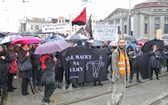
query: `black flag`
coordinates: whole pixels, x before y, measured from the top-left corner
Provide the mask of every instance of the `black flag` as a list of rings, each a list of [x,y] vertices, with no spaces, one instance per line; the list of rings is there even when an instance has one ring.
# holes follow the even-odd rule
[[[91,16],[93,15],[90,15],[89,20],[87,22],[85,29],[87,31],[88,35],[85,36],[92,38],[93,38],[92,31],[92,23]]]
[[[142,79],[148,79],[150,76],[150,65],[149,61],[150,63],[149,58],[150,58],[149,53],[145,53],[142,55],[137,57],[138,63],[138,68],[140,72]]]

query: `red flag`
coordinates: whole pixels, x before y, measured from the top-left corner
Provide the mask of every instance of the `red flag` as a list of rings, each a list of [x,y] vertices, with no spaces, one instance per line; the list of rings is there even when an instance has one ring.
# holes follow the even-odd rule
[[[80,15],[77,16],[72,22],[72,26],[75,25],[80,25],[78,26],[83,25],[87,24],[86,23],[86,6],[84,9],[80,14]]]

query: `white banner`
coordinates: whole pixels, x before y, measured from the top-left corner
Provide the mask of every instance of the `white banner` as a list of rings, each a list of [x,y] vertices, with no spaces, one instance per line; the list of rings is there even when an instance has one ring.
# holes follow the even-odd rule
[[[71,30],[71,24],[69,23],[61,23],[59,24],[48,24],[42,25],[42,32],[54,32],[59,31],[57,32],[62,31]]]
[[[119,39],[118,34],[118,27],[114,25],[107,24],[101,23],[103,24],[99,23],[95,25],[94,30],[94,35],[93,36],[95,40],[100,40],[105,41],[103,40],[110,41],[118,41],[118,37]]]

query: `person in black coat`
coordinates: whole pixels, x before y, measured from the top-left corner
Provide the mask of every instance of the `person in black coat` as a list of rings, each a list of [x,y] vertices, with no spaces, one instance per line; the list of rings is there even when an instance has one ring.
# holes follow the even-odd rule
[[[160,62],[161,54],[159,50],[158,51],[159,48],[155,45],[154,44],[153,48],[154,49],[149,52],[150,56],[150,68],[151,66],[150,73],[150,80],[154,79],[152,78],[153,76],[153,71],[155,71],[156,79],[159,80],[161,80],[159,78],[159,74],[158,74],[160,66]]]
[[[9,63],[13,62],[12,61],[10,57],[8,52],[6,51],[6,47],[4,45],[0,45],[0,88],[2,87],[3,88],[3,92],[1,97],[4,98],[5,98],[5,95],[7,91],[7,82],[8,74],[10,67],[8,64]],[[1,89],[0,90],[0,96],[1,94]]]
[[[31,70],[23,71],[19,70],[19,77],[22,78],[22,93],[25,97],[25,95],[29,95],[28,90],[27,92],[28,88],[28,83],[30,80],[31,75],[32,77],[31,72]],[[28,45],[23,45],[22,43],[21,47],[18,52],[18,62],[22,63],[22,64],[28,59],[30,59],[30,53],[27,51],[29,50]]]
[[[34,54],[34,52],[38,46],[39,45],[29,45],[29,51],[31,59],[32,67],[32,77],[33,87],[35,92],[36,92],[37,94],[39,89],[41,92],[42,80],[42,71],[40,67],[40,55],[38,55]]]

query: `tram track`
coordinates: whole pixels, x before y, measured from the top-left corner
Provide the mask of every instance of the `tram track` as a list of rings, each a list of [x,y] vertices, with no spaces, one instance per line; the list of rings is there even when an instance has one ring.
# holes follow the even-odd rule
[[[87,96],[85,96],[71,100],[69,100],[62,102],[57,103],[56,105],[68,105],[77,103],[91,99],[92,99],[103,96],[103,95],[107,95],[111,94],[112,90],[110,89],[102,92],[97,93]],[[126,86],[127,89],[141,84],[148,82],[150,82],[150,80],[145,80],[147,81],[144,81],[141,83],[136,82],[136,83],[129,85]],[[159,101],[160,103],[162,99],[163,101],[166,97],[168,100],[168,95],[158,100],[156,100],[149,105],[158,105]],[[168,74],[166,74],[159,77],[164,77],[168,76]],[[87,88],[83,88],[81,89],[85,89]],[[71,92],[73,91],[69,91],[67,92]],[[108,83],[110,83],[109,81]],[[90,86],[89,88],[91,88]],[[65,91],[64,93],[66,93]]]

